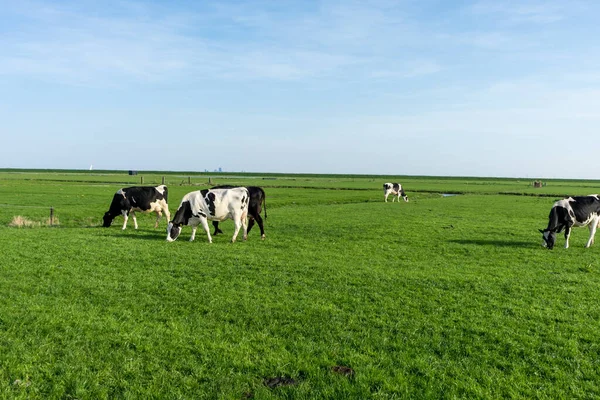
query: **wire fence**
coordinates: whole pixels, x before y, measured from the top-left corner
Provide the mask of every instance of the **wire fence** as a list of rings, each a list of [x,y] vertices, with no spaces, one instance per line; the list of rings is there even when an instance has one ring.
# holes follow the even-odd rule
[[[54,207],[48,206],[37,206],[31,205],[11,204],[1,204],[0,202],[0,207],[7,207],[20,208],[24,208],[45,209],[53,208]]]

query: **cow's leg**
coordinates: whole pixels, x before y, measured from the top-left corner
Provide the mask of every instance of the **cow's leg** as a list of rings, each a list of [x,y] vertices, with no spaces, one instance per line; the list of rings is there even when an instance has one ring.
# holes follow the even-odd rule
[[[160,218],[162,217],[162,214],[160,210],[156,212],[157,216],[154,228],[156,229],[158,227]]]
[[[255,224],[255,220],[252,216],[248,217],[248,227],[247,232],[249,235],[249,233],[254,225]]]
[[[215,228],[213,235],[217,236],[216,235],[224,233],[223,232],[223,231],[219,229],[219,221],[213,221],[212,223],[214,228]]]
[[[128,211],[123,211],[122,213],[124,220],[123,227],[122,225],[122,230],[125,230],[128,220]]]
[[[189,240],[190,242],[195,240],[196,231],[197,229],[197,225],[192,225],[192,232],[191,236]]]
[[[134,226],[137,231],[138,227],[135,211],[132,211],[131,214],[132,217],[134,222]]]
[[[247,241],[247,231],[248,233],[247,224],[248,224],[247,219],[248,217],[247,212],[242,212],[242,214],[234,214],[233,217],[234,225],[235,229],[234,230],[234,234],[231,241],[233,243],[236,241],[240,228],[244,227],[243,228],[243,239]]]
[[[167,219],[167,225],[171,220],[170,216],[170,212],[168,208],[168,204],[167,206],[163,207],[163,212],[165,215]]]
[[[265,239],[263,220],[259,213],[255,219],[256,219],[256,223],[257,223],[260,229],[261,233],[261,239]],[[248,233],[250,230],[250,229],[254,222],[254,219],[252,219],[249,223]]]
[[[207,235],[209,244],[210,243],[212,243],[212,238],[210,232],[209,226],[208,225],[208,221],[206,218],[202,217],[200,221]]]
[[[234,217],[234,233],[232,237],[231,242],[233,243],[236,241],[237,237],[237,236],[242,225],[241,219],[239,215],[236,217]]]
[[[567,226],[565,229],[565,235],[564,233],[565,239],[565,249],[568,248],[569,248],[569,239],[571,231],[571,227]]]
[[[387,193],[383,196],[385,196],[385,202],[388,202],[388,198],[389,194]]]
[[[594,239],[597,228],[597,224],[598,225],[596,221],[593,221],[590,225],[589,223],[590,236],[588,241],[585,247],[588,248],[594,243]]]

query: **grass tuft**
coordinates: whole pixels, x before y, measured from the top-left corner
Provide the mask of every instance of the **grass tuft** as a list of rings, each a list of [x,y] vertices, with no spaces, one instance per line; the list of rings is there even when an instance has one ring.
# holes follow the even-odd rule
[[[9,226],[12,227],[25,228],[23,227],[30,228],[42,226],[40,222],[33,221],[25,217],[19,215],[14,217]]]
[[[48,218],[42,221],[35,221],[20,215],[18,215],[13,217],[12,221],[8,225],[9,227],[24,228],[38,228],[44,226],[56,226],[60,224],[60,223],[57,217],[54,217],[52,221]]]
[[[580,271],[583,272],[589,273],[593,272],[593,263],[590,263],[585,266],[579,268]]]

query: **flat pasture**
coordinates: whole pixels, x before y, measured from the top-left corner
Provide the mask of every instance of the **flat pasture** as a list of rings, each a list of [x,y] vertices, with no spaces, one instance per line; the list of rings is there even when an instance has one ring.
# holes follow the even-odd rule
[[[534,188],[527,179],[252,174],[144,173],[141,177],[107,171],[1,171],[0,176],[0,399],[63,399],[134,398],[205,399],[530,398],[595,398],[600,396],[600,242],[585,250],[588,229],[574,228],[568,250],[561,235],[554,251],[543,249],[538,229],[545,227],[551,204],[563,195],[600,193],[600,181],[549,181],[543,188]],[[100,226],[115,191],[124,186],[161,184],[163,177],[169,188],[169,206],[173,214],[184,194],[214,184],[261,185],[267,194],[266,240],[262,241],[256,226],[246,242],[229,243],[233,228],[231,221],[221,224],[225,233],[209,244],[200,229],[194,242],[189,242],[190,228],[185,227],[179,240],[167,244],[165,220],[154,230],[154,216],[138,215],[139,230],[121,230],[122,220],[119,216],[109,229]],[[383,182],[402,182],[411,202],[383,203]],[[17,215],[40,224],[21,228],[11,223]],[[47,225],[50,206],[54,209],[55,225]]]

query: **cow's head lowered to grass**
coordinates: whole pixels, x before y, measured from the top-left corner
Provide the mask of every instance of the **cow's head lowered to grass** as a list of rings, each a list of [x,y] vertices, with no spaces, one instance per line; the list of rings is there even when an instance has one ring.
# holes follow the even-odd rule
[[[103,217],[103,227],[110,227],[115,217],[116,216],[111,215],[110,212],[106,212]]]
[[[547,248],[551,250],[554,246],[556,241],[556,232],[547,230],[539,229],[543,236],[543,241],[542,245]]]
[[[179,236],[181,232],[182,229],[181,224],[173,224],[173,222],[169,222],[167,229],[167,241],[171,242],[176,240]]]
[[[190,219],[193,217],[191,209],[190,201],[182,201],[174,216],[173,220],[168,223],[167,232],[167,241],[171,242],[176,240],[179,236],[181,232],[183,225],[187,225],[190,223]]]
[[[109,209],[103,216],[103,227],[110,227],[113,221],[116,217],[121,215],[125,218],[127,217],[131,208],[131,204],[126,197],[126,189],[121,189],[115,193]]]

